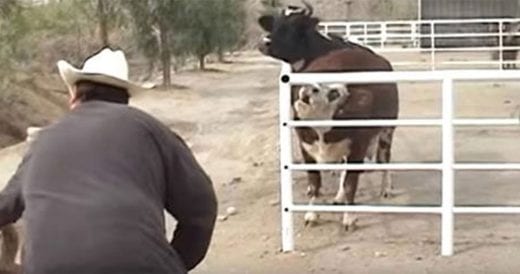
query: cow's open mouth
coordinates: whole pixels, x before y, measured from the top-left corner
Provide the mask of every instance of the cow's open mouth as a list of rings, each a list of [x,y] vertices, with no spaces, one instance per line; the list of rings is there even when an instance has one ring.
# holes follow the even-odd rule
[[[258,48],[260,52],[266,55],[269,55],[269,48],[271,43],[271,39],[270,39],[269,35],[263,37],[258,46]]]
[[[260,44],[258,47],[259,51],[263,54],[265,55],[269,55],[268,52],[268,47],[264,44]]]

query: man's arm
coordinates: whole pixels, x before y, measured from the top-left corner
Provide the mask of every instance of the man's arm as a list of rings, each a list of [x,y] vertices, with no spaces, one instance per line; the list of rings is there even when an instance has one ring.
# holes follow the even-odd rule
[[[170,158],[171,162],[166,164],[168,168],[168,174],[166,190],[166,210],[175,217],[178,223],[171,243],[172,247],[178,252],[188,270],[193,269],[205,256],[207,252],[214,228],[217,211],[217,200],[211,181],[196,160],[189,149],[181,139],[174,134],[170,132],[172,147]]]
[[[0,228],[6,225],[17,221],[21,216],[24,210],[24,204],[22,196],[22,183],[21,178],[30,156],[29,152],[24,158],[21,163],[18,167],[16,173],[12,176],[7,185],[0,193]]]

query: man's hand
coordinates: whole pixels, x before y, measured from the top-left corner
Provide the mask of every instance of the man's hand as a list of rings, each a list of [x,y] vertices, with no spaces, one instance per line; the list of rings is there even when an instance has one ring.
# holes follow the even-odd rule
[[[2,235],[2,242],[0,258],[0,274],[10,274],[21,273],[21,267],[15,263],[15,259],[18,251],[19,245],[19,236],[14,224],[10,224],[5,226],[1,229]]]

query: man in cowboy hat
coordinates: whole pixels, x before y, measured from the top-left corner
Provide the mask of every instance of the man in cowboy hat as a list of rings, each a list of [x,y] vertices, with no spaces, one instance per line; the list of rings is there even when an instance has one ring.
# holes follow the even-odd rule
[[[185,273],[196,266],[206,254],[215,222],[217,203],[211,181],[199,165],[182,139],[149,115],[126,105],[130,96],[137,94],[142,89],[128,80],[128,67],[123,51],[106,48],[88,58],[80,70],[63,61],[58,62],[59,72],[69,90],[71,111],[60,121],[40,131],[17,171],[0,195],[0,227],[16,221],[23,214],[26,226],[23,266],[24,273],[80,274],[85,273]],[[166,240],[163,210],[167,211],[178,221],[171,243]]]

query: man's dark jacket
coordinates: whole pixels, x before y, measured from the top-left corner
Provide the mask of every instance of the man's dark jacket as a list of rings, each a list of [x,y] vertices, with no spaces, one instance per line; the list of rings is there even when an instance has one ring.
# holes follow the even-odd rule
[[[42,130],[7,186],[0,194],[0,226],[16,221],[23,215],[26,226],[24,264],[24,273],[52,274],[139,273],[184,273],[198,264],[206,254],[214,226],[217,207],[216,197],[210,180],[199,165],[182,139],[149,115],[126,105],[95,101],[82,103],[57,123]],[[178,221],[171,244],[165,237],[164,208]]]

